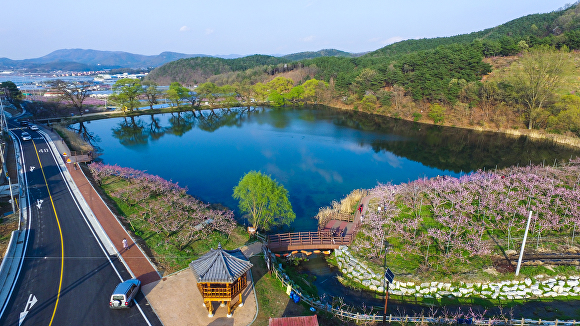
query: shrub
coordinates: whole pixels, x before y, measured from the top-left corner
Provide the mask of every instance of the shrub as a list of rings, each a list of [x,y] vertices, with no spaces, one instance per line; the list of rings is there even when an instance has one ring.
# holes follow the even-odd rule
[[[438,104],[433,104],[430,109],[430,111],[428,114],[429,118],[431,118],[434,122],[436,124],[440,122],[444,122],[446,109],[440,105]]]

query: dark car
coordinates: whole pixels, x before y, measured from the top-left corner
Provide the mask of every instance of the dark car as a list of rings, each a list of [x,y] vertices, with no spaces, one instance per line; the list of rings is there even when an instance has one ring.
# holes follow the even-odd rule
[[[20,126],[23,126],[24,127],[29,125],[29,121],[25,120],[21,120],[20,122]]]
[[[139,291],[141,283],[138,279],[130,279],[120,283],[117,287],[116,287],[111,296],[110,303],[110,309],[116,309],[129,308],[133,303],[135,297]]]

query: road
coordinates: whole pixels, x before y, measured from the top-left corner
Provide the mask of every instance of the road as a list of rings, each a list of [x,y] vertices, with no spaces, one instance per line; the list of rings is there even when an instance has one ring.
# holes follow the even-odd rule
[[[141,293],[137,298],[137,304],[130,309],[120,310],[109,309],[109,297],[118,283],[132,277],[124,265],[114,256],[109,255],[92,228],[65,180],[56,159],[59,153],[53,153],[46,140],[38,131],[25,130],[32,135],[32,140],[23,141],[21,135],[23,131],[12,122],[11,129],[18,140],[28,192],[27,196],[29,204],[27,209],[28,223],[25,254],[20,273],[9,300],[0,317],[0,325],[162,325]]]

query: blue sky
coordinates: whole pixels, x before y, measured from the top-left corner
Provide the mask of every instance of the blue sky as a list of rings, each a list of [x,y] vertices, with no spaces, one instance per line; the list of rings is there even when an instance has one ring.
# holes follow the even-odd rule
[[[87,1],[83,0],[21,0],[3,2],[0,23],[0,56],[12,59],[37,58],[55,50],[74,48],[119,51],[150,55],[168,51],[192,54],[286,54],[332,48],[355,53],[374,50],[403,39],[449,36],[482,30],[528,14],[554,11],[570,2],[562,0],[487,0],[483,1],[465,0],[373,0],[344,1],[340,0],[295,0],[291,1],[269,0],[211,0],[207,1],[183,0],[152,1],[114,0]]]

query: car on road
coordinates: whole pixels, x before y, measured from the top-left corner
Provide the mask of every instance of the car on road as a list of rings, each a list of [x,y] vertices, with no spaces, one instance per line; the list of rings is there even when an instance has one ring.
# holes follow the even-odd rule
[[[29,126],[30,130],[36,131],[40,129],[36,126],[37,125],[32,124],[30,125]]]
[[[31,137],[29,133],[28,132],[24,132],[20,135],[22,136],[22,140],[27,141],[31,140]]]
[[[110,309],[117,309],[128,308],[134,303],[134,299],[140,289],[141,282],[137,279],[129,279],[117,285],[111,296],[110,303]]]
[[[20,122],[20,126],[23,126],[24,127],[29,125],[29,121],[25,120],[21,120]]]

